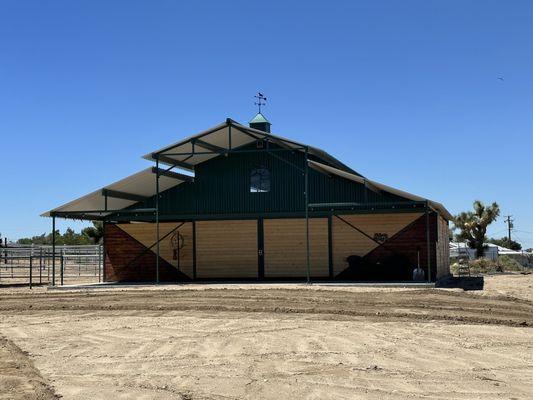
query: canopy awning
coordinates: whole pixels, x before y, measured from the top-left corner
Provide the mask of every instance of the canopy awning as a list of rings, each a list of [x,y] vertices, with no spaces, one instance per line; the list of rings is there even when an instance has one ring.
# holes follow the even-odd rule
[[[413,201],[427,201],[430,207],[439,212],[445,219],[450,220],[454,218],[445,207],[440,203],[403,191],[375,181],[367,179],[361,176],[352,174],[324,164],[315,161],[309,160],[309,165],[310,167],[326,174],[333,174],[352,181],[366,185],[370,190],[387,192],[407,199]]]
[[[104,187],[63,205],[46,212],[41,215],[47,217],[54,215],[65,217],[78,217],[82,219],[100,218],[117,211],[126,209],[136,203],[152,197],[156,194],[156,169],[151,167]],[[192,176],[159,169],[159,191],[162,192],[182,183],[193,180]]]
[[[223,154],[260,140],[265,140],[285,148],[303,152],[307,148],[310,154],[342,170],[358,175],[357,173],[323,150],[259,130],[242,125],[228,118],[224,123],[175,143],[145,155],[143,158],[153,161],[159,160],[163,164],[176,166],[180,168],[192,171],[196,165]]]

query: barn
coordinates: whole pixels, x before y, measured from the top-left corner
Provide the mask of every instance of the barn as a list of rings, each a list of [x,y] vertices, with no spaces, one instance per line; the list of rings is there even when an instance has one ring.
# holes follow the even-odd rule
[[[43,214],[51,218],[54,232],[56,218],[103,221],[105,262],[102,277],[107,282],[173,282],[231,280],[260,281],[413,281],[413,268],[420,266],[424,272],[423,280],[433,282],[449,274],[449,251],[448,222],[451,216],[442,204],[368,179],[321,149],[270,133],[271,123],[259,112],[247,126],[230,119],[214,127],[149,153],[143,157],[152,162],[152,166]]]

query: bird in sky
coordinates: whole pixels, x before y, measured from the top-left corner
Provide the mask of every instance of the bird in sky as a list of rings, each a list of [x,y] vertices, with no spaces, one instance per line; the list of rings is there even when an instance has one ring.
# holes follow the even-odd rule
[[[498,77],[499,80],[503,82],[504,80],[504,78],[502,77]]]

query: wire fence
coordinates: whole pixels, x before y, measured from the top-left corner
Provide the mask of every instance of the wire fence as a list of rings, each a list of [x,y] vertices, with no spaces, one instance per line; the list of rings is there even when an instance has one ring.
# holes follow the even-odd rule
[[[4,247],[0,249],[0,285],[27,285],[31,287],[38,284],[58,285],[102,282],[103,254],[101,245],[87,246],[56,246],[54,263],[54,254],[52,246]]]

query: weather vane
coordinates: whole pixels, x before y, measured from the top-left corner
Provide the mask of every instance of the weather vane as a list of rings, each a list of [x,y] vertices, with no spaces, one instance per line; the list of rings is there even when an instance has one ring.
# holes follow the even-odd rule
[[[267,98],[260,92],[258,92],[258,94],[254,96],[257,100],[254,104],[258,106],[259,112],[260,114],[261,112],[261,107],[262,105],[266,105]]]

